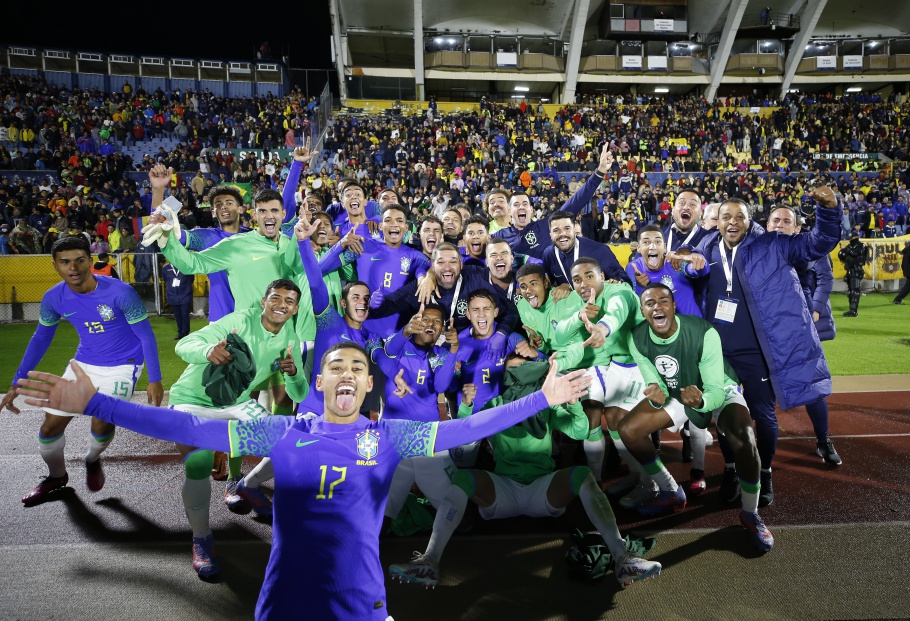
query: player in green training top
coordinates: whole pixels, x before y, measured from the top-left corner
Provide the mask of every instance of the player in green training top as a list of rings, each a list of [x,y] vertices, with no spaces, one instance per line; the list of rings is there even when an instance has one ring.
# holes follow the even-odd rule
[[[461,469],[455,472],[443,503],[438,507],[429,544],[424,554],[416,553],[411,562],[395,564],[390,567],[390,574],[403,581],[435,587],[439,578],[438,566],[443,550],[460,522],[469,498],[480,507],[480,515],[485,519],[502,519],[516,516],[555,517],[562,515],[568,505],[578,495],[589,518],[597,528],[614,558],[615,577],[622,586],[660,573],[662,565],[629,554],[618,529],[612,509],[587,466],[578,466],[556,470],[552,454],[552,430],[556,429],[572,438],[582,439],[588,436],[588,418],[577,401],[569,404],[543,409],[528,419],[488,438],[493,448],[495,467],[494,472]],[[507,357],[505,383],[509,386],[502,395],[494,397],[479,409],[484,410],[510,403],[535,390],[544,380],[548,367],[547,361],[530,362],[514,352]],[[476,386],[470,384],[463,387],[463,398],[458,413],[459,419],[471,416],[475,407]]]
[[[259,309],[264,286],[273,280],[282,279],[292,280],[304,293],[300,299],[296,330],[302,342],[314,341],[316,326],[307,280],[300,257],[296,240],[281,234],[281,224],[285,212],[281,196],[276,190],[264,189],[255,194],[254,201],[257,230],[238,234],[223,240],[214,246],[197,253],[191,253],[176,240],[170,238],[162,248],[162,252],[175,268],[186,274],[211,273],[226,270],[236,310],[252,308]]]
[[[602,471],[605,447],[601,420],[605,420],[609,433],[620,455],[630,468],[630,476],[638,482],[651,484],[644,472],[623,445],[616,430],[619,420],[643,398],[644,381],[628,350],[627,339],[632,327],[643,321],[637,296],[627,283],[608,282],[597,259],[582,256],[572,264],[570,271],[571,283],[575,291],[586,303],[575,315],[557,323],[556,337],[559,342],[568,344],[560,352],[560,358],[566,362],[568,368],[586,368],[593,379],[591,390],[584,404],[590,422],[591,434],[584,444],[588,463],[599,482]],[[642,487],[637,487],[632,494],[619,501],[624,507],[634,504]],[[617,494],[628,491],[629,485],[622,481],[619,489],[608,488],[608,493]]]
[[[661,429],[678,430],[687,420],[702,429],[715,419],[719,431],[725,434],[734,452],[742,493],[741,521],[759,550],[766,551],[773,547],[773,537],[757,513],[760,484],[760,464],[752,420],[739,388],[738,378],[723,358],[720,337],[711,324],[694,315],[677,315],[673,292],[663,283],[651,283],[642,290],[641,309],[647,321],[634,329],[628,340],[630,350],[647,382],[646,397],[620,422],[619,429],[623,442],[643,466],[660,490],[638,508],[643,515],[654,515],[686,506],[685,494],[662,464],[649,437],[651,433]]]
[[[291,280],[279,279],[269,284],[261,300],[259,309],[244,308],[230,314],[181,340],[176,347],[176,353],[190,364],[171,388],[169,399],[170,408],[202,417],[229,420],[252,420],[271,414],[250,397],[250,392],[274,373],[282,373],[289,397],[298,402],[303,401],[308,391],[308,379],[303,371],[300,342],[291,322],[299,307],[300,290]],[[185,477],[182,494],[185,510],[193,532],[194,552],[193,566],[201,578],[208,579],[219,573],[220,569],[209,524],[209,507],[211,495],[210,473],[213,465],[213,451],[178,444],[177,448],[183,458]],[[203,377],[208,366],[231,364],[234,358],[228,348],[233,334],[246,344],[255,366],[255,374],[252,380],[230,404],[215,404]],[[268,502],[257,488],[251,495],[237,497],[237,487],[241,477],[232,475],[224,499],[231,510],[238,513],[248,513],[252,508],[252,503]]]
[[[516,303],[523,327],[528,335],[529,341],[520,343],[516,350],[525,357],[533,359],[538,356],[538,351],[548,355],[562,349],[556,339],[555,327],[558,322],[567,319],[584,307],[584,302],[578,294],[573,291],[566,297],[559,299],[552,294],[551,283],[543,266],[539,264],[524,264],[516,273],[516,280],[521,297]],[[580,343],[587,339],[586,335],[578,341]]]

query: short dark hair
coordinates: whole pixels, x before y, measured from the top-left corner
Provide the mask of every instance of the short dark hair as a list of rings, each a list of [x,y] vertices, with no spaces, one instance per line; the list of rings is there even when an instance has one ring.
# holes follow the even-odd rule
[[[640,243],[642,235],[647,232],[656,232],[662,234],[662,230],[658,225],[654,224],[646,225],[640,229],[637,238]]]
[[[277,201],[283,203],[283,196],[277,191],[270,188],[263,188],[256,193],[253,199],[254,206],[262,202]]]
[[[241,207],[243,204],[243,199],[241,193],[236,187],[228,185],[217,185],[209,193],[207,199],[210,204],[214,203],[215,198],[222,195],[228,195],[234,198]]]
[[[341,340],[328,348],[323,355],[320,361],[320,372],[322,371],[330,355],[335,352],[345,349],[354,349],[363,355],[368,363],[369,361],[369,357],[365,349],[360,345],[352,341],[345,340]]]
[[[519,196],[523,196],[527,197],[530,202],[530,198],[529,195],[523,189],[511,194],[508,199],[510,205],[511,199],[516,197]]]
[[[358,281],[352,281],[345,284],[342,289],[342,300],[346,299],[351,289],[356,286],[361,286],[366,287],[369,292],[370,290],[369,285],[362,281],[356,280]]]
[[[71,250],[82,250],[89,258],[91,257],[90,246],[88,242],[82,234],[77,236],[67,237],[59,240],[54,243],[51,250],[52,257],[55,262],[58,253]]]
[[[476,289],[468,295],[467,302],[469,304],[475,299],[479,298],[483,298],[488,300],[493,303],[494,307],[498,307],[498,301],[495,296],[492,292],[486,289]]]
[[[296,292],[298,304],[301,298],[302,293],[299,287],[292,281],[288,279],[277,279],[268,284],[264,294],[267,298],[269,291],[280,289],[290,290]]]
[[[441,305],[433,302],[424,304],[424,312],[432,310],[437,311],[441,314],[443,321],[448,321],[448,311]]]
[[[543,277],[547,277],[547,272],[541,264],[533,263],[527,263],[518,269],[515,275],[515,279],[518,280],[526,276],[534,275]]]
[[[98,260],[101,262],[107,262],[109,258],[109,254],[105,252],[103,252],[98,254]]]
[[[671,300],[675,302],[675,297],[671,288],[667,285],[661,282],[651,282],[643,288],[639,297],[640,297],[647,291],[653,289],[663,289],[669,292]]]
[[[406,204],[402,200],[402,198],[398,191],[392,188],[383,188],[377,195],[377,199],[385,193],[391,192],[396,198],[397,203],[401,205]]]
[[[463,223],[465,230],[469,224],[479,224],[485,227],[485,228],[489,226],[489,221],[485,217],[478,215],[474,215],[469,218]]]
[[[570,268],[570,271],[579,265],[586,264],[594,265],[603,272],[601,265],[596,259],[590,257],[581,257],[574,261]]]
[[[560,210],[551,213],[548,217],[548,224],[552,224],[553,221],[563,219],[569,219],[574,223],[575,219],[575,215],[568,211]]]
[[[435,223],[439,225],[440,229],[442,228],[442,221],[436,216],[431,214],[425,216],[419,220],[418,225],[418,232],[425,222],[430,222]]]
[[[384,218],[385,214],[389,211],[397,211],[401,212],[404,216],[406,220],[409,220],[411,216],[411,213],[407,206],[400,203],[393,203],[386,206],[382,208],[381,213],[381,218]]]
[[[701,203],[702,199],[700,194],[694,187],[690,186],[686,186],[682,188],[677,192],[677,197],[682,194],[687,192],[695,194]]]

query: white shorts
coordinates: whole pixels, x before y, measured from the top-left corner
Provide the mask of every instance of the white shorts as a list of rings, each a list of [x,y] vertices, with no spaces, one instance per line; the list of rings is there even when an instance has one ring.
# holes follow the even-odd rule
[[[189,404],[179,404],[171,405],[170,408],[204,418],[224,420],[231,420],[244,421],[256,419],[265,416],[269,416],[272,414],[256,401],[251,399],[236,405],[223,408],[212,408]]]
[[[439,507],[451,485],[451,479],[458,469],[447,451],[443,451],[431,457],[413,457],[401,461],[394,472],[387,502],[385,514],[392,519],[396,518],[404,505],[414,483],[435,508]]]
[[[684,404],[670,397],[665,403],[663,408],[670,416],[673,421],[673,426],[666,428],[672,432],[677,432],[689,419],[685,412]],[[731,404],[737,404],[749,409],[742,394],[739,385],[727,385],[724,389],[725,396],[723,404],[712,412],[711,420],[716,422],[719,415],[724,408]]]
[[[601,403],[605,408],[616,407],[626,411],[631,411],[644,397],[645,384],[637,365],[613,362],[608,366],[594,366],[585,373],[593,378],[587,399]]]
[[[541,517],[557,517],[565,513],[565,508],[553,508],[547,501],[547,491],[556,473],[551,473],[540,478],[527,485],[523,485],[509,478],[487,472],[494,484],[496,498],[493,504],[485,508],[479,508],[479,513],[484,520],[500,519],[518,516]]]
[[[89,376],[93,385],[99,393],[130,401],[134,391],[136,383],[143,370],[143,364],[135,365],[130,364],[115,366],[96,366],[77,361],[82,370]],[[45,412],[58,416],[71,417],[80,415],[82,413],[73,413],[45,407]],[[76,376],[69,364],[62,377],[66,380],[75,380]]]

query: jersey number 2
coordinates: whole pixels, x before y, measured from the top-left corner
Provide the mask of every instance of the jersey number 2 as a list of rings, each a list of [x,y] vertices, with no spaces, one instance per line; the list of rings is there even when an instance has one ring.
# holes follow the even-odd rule
[[[340,477],[329,485],[328,495],[325,494],[325,487],[328,469],[328,465],[320,465],[321,475],[319,492],[316,496],[316,499],[332,499],[335,487],[344,481],[346,477],[346,467],[338,467],[332,466],[331,470],[334,472],[340,473]]]

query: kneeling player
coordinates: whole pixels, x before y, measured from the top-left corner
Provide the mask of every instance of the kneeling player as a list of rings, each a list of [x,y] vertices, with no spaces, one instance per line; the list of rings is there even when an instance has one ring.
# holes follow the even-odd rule
[[[760,466],[753,425],[734,372],[723,359],[719,335],[709,323],[700,318],[688,315],[677,315],[672,291],[665,284],[653,283],[645,287],[641,296],[641,308],[646,320],[632,331],[629,341],[630,350],[647,384],[646,397],[620,422],[619,431],[625,445],[639,461],[660,490],[636,508],[642,515],[651,516],[686,507],[685,494],[657,457],[649,435],[660,429],[678,430],[687,420],[704,429],[713,417],[719,430],[726,435],[734,452],[742,493],[741,523],[749,531],[754,544],[762,551],[771,550],[775,541],[757,513],[760,486],[759,477]]]
[[[578,440],[588,437],[588,418],[580,404],[572,403],[567,406],[549,407],[524,421],[488,438],[494,449],[495,469],[492,473],[481,470],[458,470],[444,502],[437,512],[429,545],[424,554],[416,553],[411,562],[391,565],[390,574],[404,581],[435,587],[439,579],[438,566],[443,551],[459,522],[469,498],[480,507],[480,515],[485,519],[499,519],[524,515],[534,517],[556,517],[565,513],[565,508],[576,496],[580,497],[588,517],[597,528],[614,557],[616,579],[623,585],[660,573],[661,565],[628,554],[609,503],[588,467],[579,466],[556,471],[552,454],[552,428]],[[529,362],[514,352],[507,357],[505,384],[509,387],[504,394],[489,401],[483,409],[512,402],[534,391],[543,381],[547,371],[546,362]],[[474,405],[474,386],[466,385],[463,389],[463,399],[458,413],[460,419],[470,416]]]

